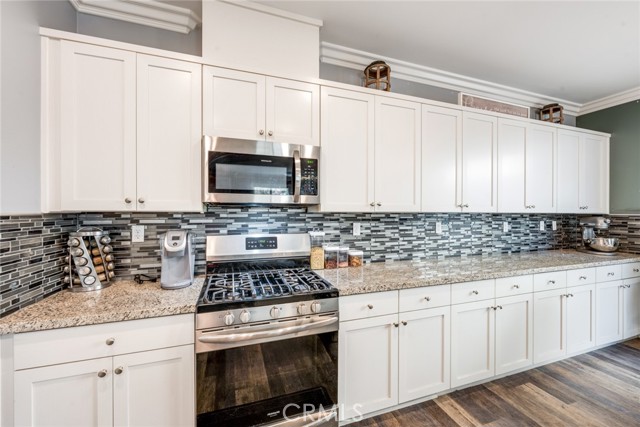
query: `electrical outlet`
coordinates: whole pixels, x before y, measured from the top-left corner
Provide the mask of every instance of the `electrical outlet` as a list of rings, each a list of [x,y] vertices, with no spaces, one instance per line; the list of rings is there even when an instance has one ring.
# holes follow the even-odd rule
[[[144,225],[132,225],[131,228],[132,230],[131,235],[131,239],[132,243],[137,243],[144,242]]]
[[[552,230],[555,231],[557,230],[557,223],[554,219],[552,222]]]
[[[503,224],[503,232],[505,232],[505,233],[509,231],[509,223],[506,221],[504,221]]]
[[[359,236],[361,233],[361,224],[357,222],[354,222],[353,224],[353,228],[352,232],[353,236]]]
[[[540,231],[545,231],[545,223],[544,221],[540,221],[539,227]]]
[[[439,235],[441,235],[443,231],[442,230],[442,223],[438,221],[435,224],[435,233]]]

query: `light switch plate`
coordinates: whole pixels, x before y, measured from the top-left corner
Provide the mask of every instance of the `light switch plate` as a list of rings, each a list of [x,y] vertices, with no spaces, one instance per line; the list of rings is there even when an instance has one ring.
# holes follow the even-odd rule
[[[555,231],[557,230],[557,223],[554,219],[552,222],[552,230]]]
[[[540,231],[545,231],[545,223],[544,221],[540,221],[539,227]]]
[[[439,235],[442,234],[442,223],[438,221],[435,224],[435,233]]]
[[[361,224],[357,222],[354,222],[353,225],[353,230],[352,232],[353,236],[359,236],[361,233]]]
[[[132,243],[137,243],[144,242],[144,225],[132,225],[131,239]]]

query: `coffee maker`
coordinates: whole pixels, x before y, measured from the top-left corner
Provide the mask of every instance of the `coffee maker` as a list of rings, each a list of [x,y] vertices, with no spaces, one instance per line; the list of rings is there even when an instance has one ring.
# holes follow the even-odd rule
[[[160,238],[162,260],[161,275],[161,287],[164,289],[177,289],[187,287],[193,283],[194,275],[195,247],[194,249],[192,236],[188,231],[182,230],[169,231]]]

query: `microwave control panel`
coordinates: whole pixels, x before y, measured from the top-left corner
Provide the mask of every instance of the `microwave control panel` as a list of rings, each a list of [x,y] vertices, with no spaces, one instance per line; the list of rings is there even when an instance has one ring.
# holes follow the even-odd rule
[[[318,195],[318,159],[301,159],[301,195],[305,195],[314,196]]]

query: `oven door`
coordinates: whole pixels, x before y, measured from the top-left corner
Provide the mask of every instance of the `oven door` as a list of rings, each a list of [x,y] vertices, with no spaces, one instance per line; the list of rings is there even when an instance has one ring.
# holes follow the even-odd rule
[[[300,203],[302,173],[301,169],[300,146],[262,141],[253,141],[203,136],[203,194],[203,201],[215,203],[268,204],[289,204]]]
[[[207,347],[200,347],[196,354],[197,412],[197,427],[248,426],[296,427],[307,426],[338,426],[337,395],[338,326],[337,322],[327,322],[327,318],[312,322],[319,327],[299,329],[309,324],[307,320],[291,320],[291,324],[285,320],[278,328],[298,328],[295,332],[285,333],[280,340],[273,336],[265,336],[266,326],[256,326],[256,336],[250,336],[249,327],[243,328],[233,336],[227,331],[198,331],[196,339],[219,349],[201,352]]]

